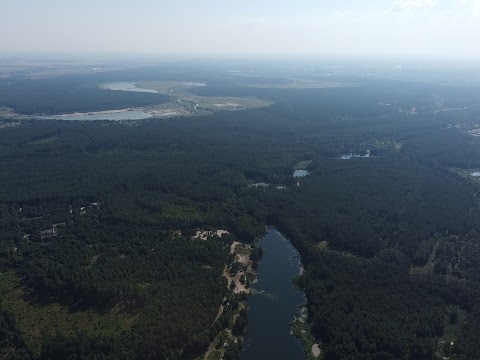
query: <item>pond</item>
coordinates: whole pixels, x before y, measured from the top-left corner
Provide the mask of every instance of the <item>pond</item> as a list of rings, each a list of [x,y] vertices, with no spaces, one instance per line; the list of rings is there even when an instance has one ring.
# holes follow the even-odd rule
[[[290,324],[294,319],[298,307],[305,301],[304,294],[295,288],[292,281],[299,272],[301,263],[299,254],[289,241],[274,228],[270,228],[267,233],[257,245],[264,248],[265,252],[259,264],[257,272],[258,283],[251,285],[257,293],[249,297],[248,302],[249,310],[244,349],[241,353],[240,360],[271,359],[304,359],[303,345],[300,341],[291,335],[291,328]]]
[[[295,170],[293,174],[294,177],[304,177],[310,174],[309,171],[305,170]]]

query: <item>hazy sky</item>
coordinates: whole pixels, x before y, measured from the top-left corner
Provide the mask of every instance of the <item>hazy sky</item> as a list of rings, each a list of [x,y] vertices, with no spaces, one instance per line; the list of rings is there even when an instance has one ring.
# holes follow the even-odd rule
[[[454,56],[480,59],[480,0],[269,0],[25,0],[0,0],[0,53],[15,52],[106,52],[160,54],[231,55],[280,55],[388,55]]]

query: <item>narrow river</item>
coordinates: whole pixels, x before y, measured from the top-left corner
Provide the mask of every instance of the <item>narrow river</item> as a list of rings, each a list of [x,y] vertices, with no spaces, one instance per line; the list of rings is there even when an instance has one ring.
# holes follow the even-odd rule
[[[249,310],[244,349],[241,354],[241,360],[270,359],[287,359],[292,360],[305,358],[302,343],[291,335],[290,323],[294,318],[298,306],[304,302],[304,296],[302,292],[295,289],[292,280],[299,273],[300,261],[300,256],[291,243],[274,228],[270,228],[267,233],[260,241],[258,245],[265,249],[265,253],[259,265],[257,272],[258,283],[251,285],[258,293],[248,299]]]

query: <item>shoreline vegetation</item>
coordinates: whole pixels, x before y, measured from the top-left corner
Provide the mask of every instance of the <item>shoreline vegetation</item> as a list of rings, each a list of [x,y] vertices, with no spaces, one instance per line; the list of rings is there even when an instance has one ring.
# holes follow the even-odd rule
[[[123,80],[148,79],[169,91],[173,87],[160,82],[169,79],[209,84],[188,90],[190,95],[205,97],[220,109],[240,104],[230,98],[260,98],[275,102],[270,106],[242,111],[221,111],[201,117],[185,117],[178,121],[111,122],[10,120],[0,121],[0,216],[0,332],[7,334],[0,357],[15,352],[21,360],[80,359],[125,360],[197,358],[209,348],[208,360],[235,359],[247,320],[246,299],[263,300],[263,296],[248,298],[254,279],[254,257],[260,258],[254,238],[263,233],[265,224],[273,224],[298,250],[305,270],[295,283],[304,292],[309,317],[292,325],[299,338],[313,336],[305,340],[305,353],[331,359],[398,358],[469,360],[480,359],[478,295],[480,291],[480,180],[472,175],[480,169],[480,137],[472,136],[478,127],[479,92],[472,86],[450,86],[391,79],[376,80],[345,72],[330,79],[355,83],[358,87],[289,89],[274,87],[304,73],[303,69],[267,69],[253,65],[250,79],[243,76],[243,87],[236,76],[226,73],[233,68],[177,64],[162,68],[143,68],[124,72],[25,80],[22,73],[0,82],[1,114],[8,114],[11,107],[22,113],[69,113],[145,107],[173,110],[186,106],[201,111],[197,102],[167,106],[176,95],[142,94],[97,89],[98,84]],[[320,81],[328,69],[302,75]],[[340,160],[341,155],[366,154],[369,149],[372,156]],[[308,170],[309,176],[293,178],[292,170]],[[287,325],[293,320],[294,307],[280,322]],[[247,85],[257,83],[267,85],[261,88]],[[230,232],[217,235],[220,228]]]
[[[217,335],[211,343],[206,353],[196,360],[206,360],[223,359],[225,352],[229,346],[233,346],[236,351],[241,351],[244,339],[243,338],[247,322],[245,321],[242,328],[236,330],[237,319],[248,310],[248,297],[256,295],[256,291],[249,286],[257,282],[257,278],[256,269],[263,255],[263,249],[256,245],[261,237],[259,237],[252,243],[245,243],[235,240],[229,245],[229,259],[230,263],[225,266],[223,275],[227,280],[230,297],[238,301],[237,310],[232,313],[230,322],[228,327]],[[304,303],[298,309],[293,321],[290,323],[291,329],[290,333],[301,342],[307,359],[316,359],[320,358],[321,350],[312,335],[310,326],[307,322],[307,309]],[[197,230],[195,235],[192,239],[207,241],[210,236],[216,236],[221,237],[229,234],[228,230],[209,231]],[[228,297],[225,297],[222,304],[219,309],[215,322],[219,319],[224,312],[225,306],[229,305]],[[304,273],[303,265],[300,260],[298,277]],[[265,231],[264,236],[270,228],[279,231],[273,226],[265,226]]]
[[[224,266],[223,276],[227,281],[228,295],[224,297],[223,302],[218,311],[215,322],[219,321],[222,315],[227,315],[227,308],[229,312],[229,318],[226,319],[227,324],[226,328],[219,332],[211,342],[206,353],[196,359],[199,360],[210,360],[223,359],[226,352],[232,352],[229,356],[233,356],[241,351],[243,342],[243,337],[247,323],[246,312],[248,307],[247,303],[248,297],[253,294],[250,284],[256,282],[256,276],[255,269],[258,265],[261,255],[257,258],[258,254],[263,252],[252,243],[250,244],[243,243],[237,240],[233,240],[229,246],[229,250],[228,263]],[[229,236],[230,233],[226,230],[209,231],[198,230],[192,239],[206,241],[211,236],[219,236],[217,237]]]
[[[86,121],[103,120],[121,121],[132,120],[136,121],[154,118],[162,119],[166,118],[210,115],[219,111],[236,111],[261,108],[271,105],[275,102],[253,97],[203,96],[195,95],[189,91],[195,88],[208,85],[191,82],[163,81],[143,81],[141,82],[131,82],[132,86],[124,89],[115,87],[115,82],[108,84],[99,84],[98,89],[107,92],[115,92],[157,94],[168,97],[169,101],[154,105],[149,105],[137,107],[129,107],[118,109],[104,110],[54,114],[40,113],[27,115],[16,113],[14,109],[6,107],[0,107],[0,117],[7,119],[16,119],[72,120]],[[126,114],[126,118],[116,118],[108,119],[104,117],[95,120],[94,115],[122,114]],[[143,112],[144,116],[140,118],[136,117],[131,119],[127,117],[129,112]],[[81,117],[93,117],[87,119]]]
[[[116,88],[115,84],[122,84],[122,82],[103,83],[98,85],[98,89],[107,92],[116,92],[154,94],[166,96],[171,100],[155,105],[150,105],[93,111],[77,111],[70,113],[42,113],[28,114],[17,113],[14,109],[0,105],[0,117],[9,120],[13,119],[20,120],[38,119],[51,120],[71,120],[88,121],[101,120],[124,121],[136,121],[154,118],[165,118],[210,115],[219,111],[234,111],[263,108],[272,105],[273,101],[252,97],[210,96],[203,96],[192,93],[196,88],[209,86],[207,84],[192,82],[166,81],[137,81],[129,83],[133,86],[123,89],[122,87]],[[295,80],[288,84],[273,84],[266,86],[258,84],[244,85],[252,88],[269,89],[289,89],[293,90],[310,89],[321,89],[350,87],[355,85],[330,82],[315,82],[303,80],[299,81]],[[128,113],[129,112],[142,112],[146,114],[143,118],[116,118],[108,119],[103,117],[98,119],[93,118],[89,119],[81,118],[90,116]]]

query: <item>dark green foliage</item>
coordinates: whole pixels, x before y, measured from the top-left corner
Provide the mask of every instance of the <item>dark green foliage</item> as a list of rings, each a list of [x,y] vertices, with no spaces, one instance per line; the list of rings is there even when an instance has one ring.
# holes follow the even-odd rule
[[[260,261],[264,253],[264,249],[260,247],[254,246],[252,246],[250,255],[250,259],[252,262],[252,267],[255,271],[258,267],[259,261]]]
[[[32,355],[25,343],[21,331],[17,327],[15,321],[14,316],[2,306],[2,299],[0,296],[0,358],[7,358],[17,360],[27,360],[32,359]]]
[[[459,360],[466,360],[475,359],[479,358],[480,354],[480,350],[478,342],[478,335],[480,331],[480,310],[477,306],[472,315],[467,318],[464,325],[463,325],[458,339],[454,345],[452,351],[455,355],[454,359]]]
[[[242,309],[236,319],[232,331],[233,336],[239,336],[244,334],[245,328],[247,324],[247,312],[243,309]]]
[[[104,83],[118,80],[118,76],[125,79],[136,75],[120,72],[105,72],[105,73],[85,75],[73,75],[57,77],[49,77],[41,79],[14,79],[0,80],[0,105],[12,108],[19,114],[61,114],[79,112],[87,112],[120,109],[159,104],[167,102],[169,98],[164,95],[148,93],[141,93],[118,91],[109,91],[99,88]],[[134,77],[132,81],[139,81],[145,74],[137,69],[136,73],[138,77]]]
[[[13,269],[37,300],[53,299],[75,308],[121,305],[138,316],[130,329],[101,338],[80,332],[73,337],[60,334],[43,342],[41,359],[167,359],[192,358],[204,352],[217,333],[232,324],[235,334],[242,334],[246,324],[245,310],[230,324],[232,312],[239,305],[232,300],[218,320],[214,321],[229,287],[222,275],[225,263],[232,261],[228,248],[234,239],[250,242],[264,233],[264,224],[275,225],[299,249],[306,271],[297,281],[305,289],[313,332],[322,342],[326,359],[434,359],[440,348],[435,339],[443,336],[446,322],[456,323],[448,310],[456,306],[467,314],[456,345],[445,350],[460,360],[479,358],[478,330],[480,266],[478,189],[474,183],[451,172],[448,167],[478,167],[478,142],[452,126],[467,120],[469,114],[461,111],[455,119],[433,114],[434,94],[448,97],[450,103],[465,106],[477,100],[475,91],[418,84],[383,82],[362,84],[357,88],[312,90],[256,89],[230,85],[217,79],[213,86],[197,90],[202,93],[273,98],[278,102],[269,108],[240,112],[222,112],[206,117],[124,123],[105,122],[83,123],[23,121],[20,127],[0,129],[0,271]],[[14,321],[2,312],[0,331],[6,339],[1,348],[16,348],[15,354],[30,356]],[[202,241],[190,239],[197,229],[227,229],[234,235]],[[435,259],[434,275],[410,275],[411,265],[424,266],[433,252]],[[293,165],[305,159],[312,160],[309,177],[292,179]],[[42,99],[9,99],[19,110],[35,112]],[[349,152],[363,153],[370,149],[372,157],[341,160],[335,158]],[[228,345],[224,359],[238,359],[239,343]],[[65,102],[62,108],[69,113],[86,104]],[[420,115],[404,115],[398,109],[418,107]],[[262,250],[254,246],[251,257],[255,265],[262,256]],[[265,190],[248,185],[261,180],[272,185]],[[57,237],[41,233],[59,223]],[[127,101],[149,102],[155,99],[129,96]],[[41,111],[61,111],[45,102]],[[114,103],[123,108],[125,99],[114,98]],[[379,102],[399,104],[380,108]],[[274,185],[287,185],[287,189],[277,190]],[[243,265],[234,263],[233,273]]]

